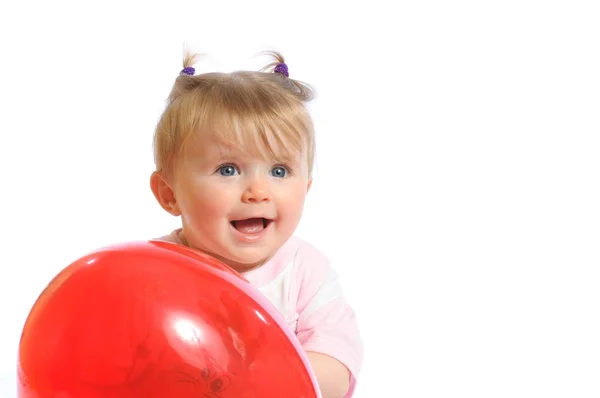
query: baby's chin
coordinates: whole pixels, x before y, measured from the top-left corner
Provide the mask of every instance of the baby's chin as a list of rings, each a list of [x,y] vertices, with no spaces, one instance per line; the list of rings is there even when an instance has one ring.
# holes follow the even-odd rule
[[[258,268],[264,264],[271,256],[269,255],[267,256],[263,253],[256,253],[256,255],[235,255],[231,253],[227,253],[217,257],[220,261],[239,272],[243,272]]]
[[[259,248],[247,248],[239,250],[233,250],[225,244],[214,244],[203,247],[191,246],[195,249],[203,252],[234,269],[239,272],[242,272],[257,268],[266,262],[272,255],[272,250],[265,250],[265,247]],[[203,241],[203,239],[199,239],[199,241]]]

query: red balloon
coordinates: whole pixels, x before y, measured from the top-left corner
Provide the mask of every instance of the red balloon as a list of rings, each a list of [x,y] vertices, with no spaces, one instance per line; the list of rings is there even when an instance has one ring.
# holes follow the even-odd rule
[[[259,291],[232,269],[212,258],[168,242],[149,241],[121,244],[98,250],[74,262],[59,273],[37,299],[24,326],[19,346],[18,381],[18,397],[23,398],[248,398],[260,397],[311,398],[320,397],[316,380],[305,355],[297,340],[275,309]]]

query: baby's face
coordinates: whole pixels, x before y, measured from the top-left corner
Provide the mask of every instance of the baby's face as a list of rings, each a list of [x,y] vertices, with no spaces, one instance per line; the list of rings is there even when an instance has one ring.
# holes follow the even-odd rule
[[[207,137],[200,142],[192,144],[187,148],[175,174],[173,189],[182,217],[184,235],[190,245],[212,255],[240,272],[262,264],[293,234],[301,218],[306,195],[310,186],[306,157],[299,154],[277,161],[267,160],[247,155]]]

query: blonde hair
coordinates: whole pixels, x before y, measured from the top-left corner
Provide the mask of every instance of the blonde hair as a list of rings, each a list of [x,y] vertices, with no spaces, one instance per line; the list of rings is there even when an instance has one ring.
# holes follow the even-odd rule
[[[267,159],[279,159],[291,153],[301,153],[307,155],[309,176],[312,172],[315,150],[314,127],[305,104],[314,98],[314,91],[309,85],[274,72],[276,66],[285,62],[283,56],[277,52],[266,52],[274,60],[259,71],[239,71],[231,73],[208,73],[197,75],[179,74],[168,98],[166,107],[157,124],[154,136],[154,157],[157,170],[169,174],[173,171],[177,157],[184,149],[187,142],[199,132],[211,132],[221,142],[234,145],[244,152]],[[197,54],[185,53],[183,65],[184,69],[192,67],[198,58]]]

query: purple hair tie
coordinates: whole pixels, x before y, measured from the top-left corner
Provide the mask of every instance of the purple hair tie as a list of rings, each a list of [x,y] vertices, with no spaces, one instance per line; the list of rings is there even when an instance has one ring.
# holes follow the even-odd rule
[[[180,75],[184,74],[188,75],[193,76],[195,72],[195,69],[192,67],[185,67],[180,73]]]
[[[274,73],[279,73],[287,77],[289,77],[288,67],[285,63],[281,63],[277,65],[274,70]]]

